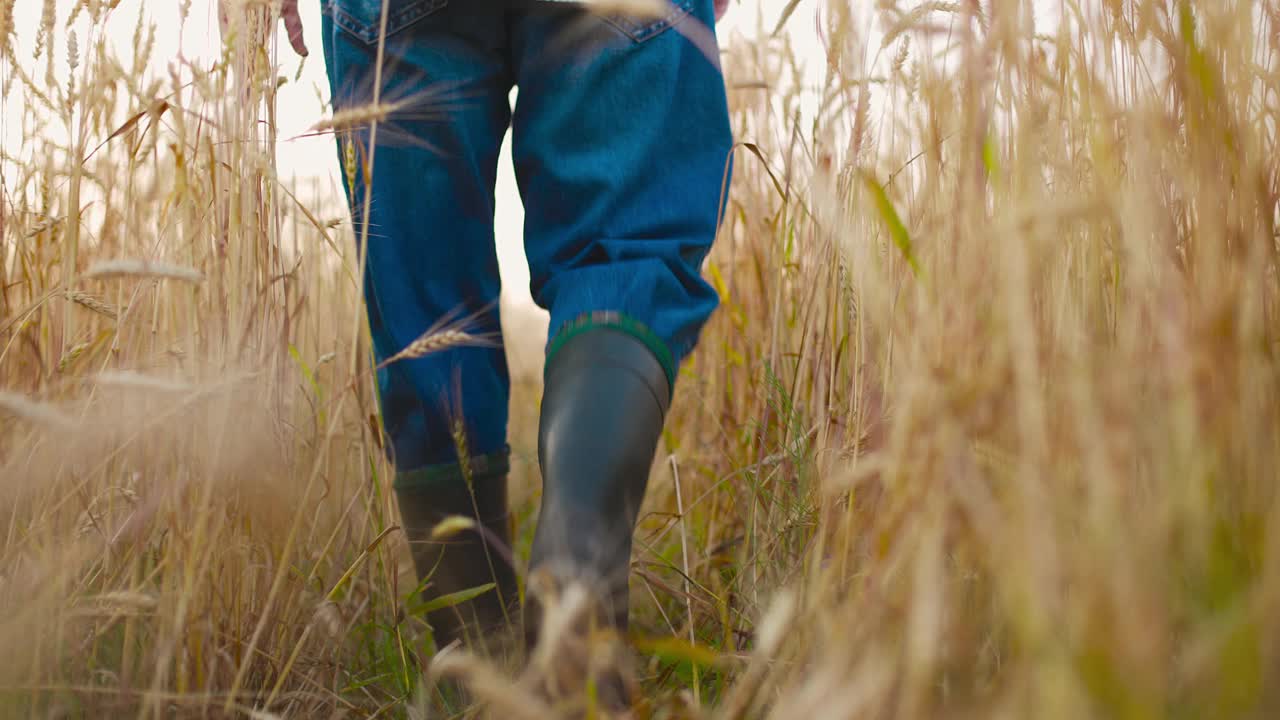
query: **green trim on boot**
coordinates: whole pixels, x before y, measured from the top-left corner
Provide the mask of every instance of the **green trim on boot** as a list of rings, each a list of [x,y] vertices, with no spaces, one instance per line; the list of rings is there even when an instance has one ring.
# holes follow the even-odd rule
[[[583,333],[597,329],[613,329],[627,334],[640,341],[656,358],[666,376],[669,402],[674,388],[678,369],[672,353],[666,343],[644,324],[626,315],[613,311],[596,311],[578,317],[562,326],[549,343],[546,355],[546,368],[551,367],[555,357],[564,345]]]

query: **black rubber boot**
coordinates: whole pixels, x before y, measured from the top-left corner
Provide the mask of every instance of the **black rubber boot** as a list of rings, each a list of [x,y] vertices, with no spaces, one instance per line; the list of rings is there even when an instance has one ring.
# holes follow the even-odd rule
[[[530,574],[548,573],[561,588],[572,582],[582,582],[590,592],[601,620],[621,630],[626,628],[628,611],[628,581],[632,536],[671,395],[668,377],[654,353],[634,336],[614,329],[601,327],[586,330],[568,340],[548,359],[541,410],[538,451],[543,480],[541,511],[530,557]],[[536,644],[540,611],[536,591],[530,591],[525,614],[526,644]]]
[[[495,582],[496,587],[466,602],[429,612],[427,619],[432,628],[437,648],[443,648],[456,640],[471,640],[474,646],[486,645],[518,618],[515,605],[518,594],[511,560],[507,505],[506,464],[498,471],[474,474],[471,491],[460,477],[413,485],[398,484],[396,490],[404,530],[408,539],[418,577],[429,580],[420,598],[426,601]],[[432,539],[432,531],[448,516],[462,516],[475,520],[475,527],[463,530],[441,539]]]

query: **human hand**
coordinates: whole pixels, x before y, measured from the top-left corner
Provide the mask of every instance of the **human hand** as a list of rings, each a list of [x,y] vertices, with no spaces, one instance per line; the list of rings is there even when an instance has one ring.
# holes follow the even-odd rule
[[[305,57],[309,54],[303,39],[303,28],[297,5],[297,0],[282,0],[281,14],[290,44],[298,56]]]
[[[295,52],[300,56],[307,57],[309,53],[303,38],[303,28],[298,9],[297,0],[281,0],[280,16],[284,23],[290,44]],[[225,34],[230,23],[230,13],[237,0],[219,0],[218,5],[220,29]],[[242,0],[238,4],[244,4]]]
[[[714,0],[715,16],[717,20],[721,19],[727,10],[729,4],[729,0]]]

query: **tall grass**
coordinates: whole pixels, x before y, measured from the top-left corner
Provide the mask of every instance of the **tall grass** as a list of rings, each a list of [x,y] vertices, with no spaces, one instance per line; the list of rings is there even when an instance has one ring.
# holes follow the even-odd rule
[[[963,717],[1266,718],[1280,710],[1280,535],[1274,522],[1280,469],[1280,283],[1276,227],[1280,7],[1241,0],[1060,1],[1053,23],[1019,1],[862,5],[800,0],[788,23],[820,18],[825,80],[810,87],[786,39],[727,38],[724,58],[739,139],[728,218],[707,269],[724,302],[682,374],[638,537],[633,570],[635,666],[645,698],[639,714],[657,717]],[[389,497],[367,374],[342,360],[359,352],[352,230],[282,181],[273,159],[272,69],[234,44],[213,69],[177,64],[168,76],[145,75],[146,58],[115,59],[80,37],[74,85],[53,83],[52,57],[5,54],[2,81],[29,104],[25,147],[4,149],[0,220],[0,710],[11,716],[421,716],[433,711],[423,670],[453,671],[472,682],[472,698],[515,712],[536,702],[499,668],[456,657],[433,665],[424,622],[406,609],[413,582]],[[517,388],[517,557],[526,555],[537,486],[531,454],[536,387]],[[48,117],[63,118],[70,141],[38,132]],[[104,4],[88,2],[94,25],[119,21]],[[12,47],[4,30],[11,3],[0,2],[0,51]]]

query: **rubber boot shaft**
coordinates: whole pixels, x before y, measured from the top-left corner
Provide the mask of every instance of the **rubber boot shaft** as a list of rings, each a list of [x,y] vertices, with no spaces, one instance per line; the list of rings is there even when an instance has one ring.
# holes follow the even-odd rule
[[[441,649],[455,640],[482,642],[518,618],[515,605],[518,595],[514,571],[510,562],[510,533],[508,523],[506,473],[474,477],[470,491],[463,481],[442,482],[423,487],[396,488],[404,531],[408,539],[417,575],[430,581],[422,593],[424,601],[491,583],[497,587],[467,602],[427,613],[427,619],[432,627],[437,647]],[[478,526],[439,540],[430,538],[432,531],[443,519],[454,515],[472,518]]]
[[[543,494],[538,526],[531,552],[530,573],[548,569],[560,584],[576,580],[585,583],[594,594],[604,620],[621,629],[626,628],[629,566],[633,532],[671,395],[668,379],[658,359],[643,343],[625,332],[597,327],[570,339],[548,360],[539,429],[539,458],[543,479]],[[536,596],[526,612],[526,641],[536,641]]]

